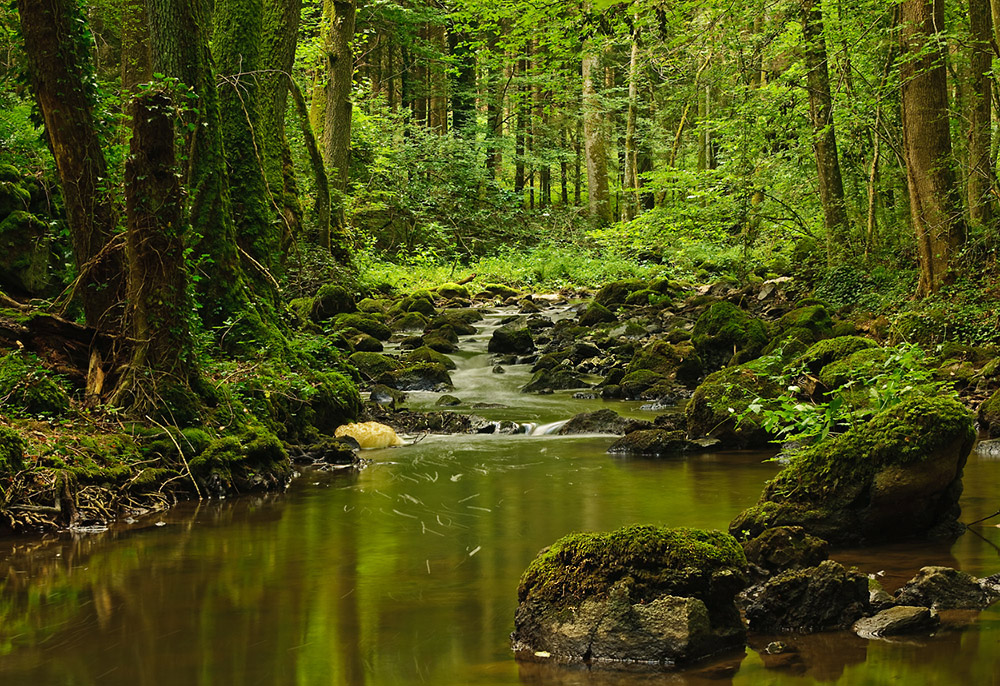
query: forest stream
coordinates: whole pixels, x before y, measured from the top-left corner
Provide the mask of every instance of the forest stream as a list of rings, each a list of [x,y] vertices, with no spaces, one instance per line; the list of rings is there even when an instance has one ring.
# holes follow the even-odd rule
[[[846,631],[782,638],[793,650],[770,656],[763,649],[773,637],[751,635],[746,654],[724,657],[682,671],[644,674],[515,662],[509,645],[519,576],[538,551],[568,532],[608,530],[633,523],[725,529],[732,517],[757,499],[762,485],[779,467],[760,452],[720,452],[679,459],[634,459],[606,454],[614,436],[557,436],[545,429],[576,414],[610,406],[627,417],[653,416],[638,403],[577,399],[569,391],[530,396],[517,392],[529,377],[528,365],[513,365],[496,374],[485,346],[503,314],[496,312],[481,323],[477,335],[463,339],[452,377],[464,409],[481,402],[495,406],[471,410],[490,420],[519,422],[525,433],[409,437],[410,446],[364,452],[370,463],[362,470],[304,471],[283,494],[187,504],[97,533],[0,540],[0,684],[165,684],[285,684],[337,686],[547,684],[974,684],[1000,684],[1000,606],[979,613],[945,612],[943,627],[932,637],[866,641]],[[925,565],[942,563],[982,577],[1000,571],[1000,531],[991,520],[951,543],[901,545],[835,553],[834,558],[876,576],[891,593]],[[1000,463],[973,454],[966,468],[962,521],[975,521],[995,512]],[[438,393],[410,393],[410,409],[433,409]]]

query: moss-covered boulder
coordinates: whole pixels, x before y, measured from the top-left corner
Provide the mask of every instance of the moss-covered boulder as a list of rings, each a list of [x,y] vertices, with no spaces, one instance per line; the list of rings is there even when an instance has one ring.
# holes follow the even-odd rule
[[[431,362],[420,362],[395,370],[388,370],[377,378],[379,383],[401,391],[444,391],[453,389],[452,381],[447,369],[443,365]]]
[[[629,295],[634,292],[646,289],[647,283],[640,280],[621,280],[604,285],[596,294],[594,298],[595,302],[605,307],[615,307],[624,304]]]
[[[291,461],[281,442],[275,435],[261,430],[252,430],[240,436],[226,436],[215,440],[198,456],[189,461],[190,470],[196,480],[203,495],[223,497],[234,492],[272,490],[287,482],[292,473]]]
[[[419,297],[416,296],[408,298],[403,301],[403,307],[405,312],[414,312],[419,313],[429,318],[435,316],[437,311],[429,294]]]
[[[502,355],[506,354],[527,355],[534,351],[535,347],[531,333],[529,328],[525,327],[504,326],[495,330],[488,345],[488,352]]]
[[[420,313],[416,312],[408,312],[400,315],[392,320],[390,325],[393,331],[400,332],[407,332],[424,331],[430,322],[427,317]]]
[[[879,348],[878,344],[870,339],[857,336],[842,336],[822,340],[812,345],[789,366],[793,368],[801,368],[813,375],[819,374],[826,366],[845,358],[858,351]]]
[[[742,648],[746,635],[733,599],[744,584],[745,557],[736,540],[720,532],[633,525],[610,533],[570,534],[539,553],[520,580],[512,644],[517,656],[529,658],[543,652],[560,661],[635,662],[681,664],[729,649]]]
[[[334,330],[341,330],[349,328],[353,328],[365,333],[381,341],[386,341],[391,337],[392,333],[390,329],[384,322],[382,316],[373,314],[355,313],[348,313],[346,314],[338,314],[334,319]]]
[[[716,443],[711,439],[701,442],[688,440],[684,431],[671,431],[655,428],[632,431],[616,441],[609,447],[608,452],[612,454],[652,457],[679,456],[703,452]]]
[[[586,309],[580,316],[579,322],[581,326],[587,327],[594,326],[605,323],[614,323],[618,321],[616,315],[610,311],[607,307],[595,300],[588,305]]]
[[[43,367],[35,355],[21,352],[13,352],[0,357],[0,398],[4,407],[32,415],[41,415],[56,416],[65,413],[71,407],[68,393],[60,379]]]
[[[24,465],[24,450],[27,444],[24,438],[14,429],[7,427],[0,427],[0,475],[16,472],[22,469]]]
[[[328,284],[321,287],[314,298],[311,311],[312,318],[318,322],[326,321],[340,314],[350,313],[356,311],[356,302],[352,293],[344,287],[336,284]]]
[[[801,569],[818,565],[828,558],[828,542],[808,534],[802,527],[782,526],[765,530],[758,536],[742,543],[748,561],[760,568],[770,576],[789,569]]]
[[[471,317],[459,311],[448,311],[436,317],[428,324],[427,331],[429,332],[446,326],[451,328],[457,335],[473,335],[477,333],[477,329],[470,321]]]
[[[810,305],[798,307],[780,318],[777,324],[778,334],[775,338],[786,339],[795,339],[809,344],[832,336],[833,322],[826,308],[821,304],[810,304]]]
[[[675,379],[683,383],[693,383],[702,375],[703,364],[701,359],[693,347],[686,344],[674,345],[662,340],[656,340],[651,344],[637,349],[627,367],[626,372],[630,374],[641,371],[651,371],[671,379]]]
[[[820,382],[828,389],[837,388],[851,381],[855,381],[864,383],[870,381],[873,377],[886,370],[887,364],[892,356],[892,350],[878,347],[869,347],[852,353],[840,359],[834,361],[821,368],[817,376]]]
[[[582,375],[571,368],[564,366],[558,366],[553,368],[538,370],[532,377],[520,390],[524,393],[538,393],[570,389],[586,388],[591,386]]]
[[[463,298],[467,299],[470,298],[468,287],[454,283],[446,283],[437,287],[435,291],[438,296],[445,299]]]
[[[401,369],[404,365],[400,361],[377,352],[356,352],[348,357],[348,362],[356,368],[365,377],[369,379],[374,379],[386,372]]]
[[[730,525],[730,532],[740,537],[756,537],[769,528],[779,526],[800,526],[807,532],[837,545],[858,545],[916,537],[948,535],[960,530],[958,501],[962,491],[962,471],[975,439],[971,415],[961,404],[949,397],[910,399],[877,415],[868,423],[830,440],[801,451],[792,462],[766,485],[758,503],[737,516]]]
[[[989,438],[996,438],[1000,437],[1000,391],[996,391],[985,401],[980,405],[977,415],[980,428]]]
[[[450,371],[456,369],[456,363],[446,355],[434,350],[427,346],[422,346],[409,353],[406,357],[407,362],[413,363],[424,362],[436,363],[441,365],[446,369]]]
[[[699,317],[692,332],[692,342],[708,370],[715,370],[727,365],[732,361],[745,362],[758,356],[768,342],[767,330],[763,322],[751,316],[731,303],[723,301],[714,304]]]
[[[761,370],[754,362],[742,366],[726,368],[710,375],[697,388],[685,409],[689,436],[697,437],[705,436],[718,439],[727,448],[765,447],[772,438],[756,415],[748,414],[740,420],[755,399],[777,397],[782,390],[771,376]]]
[[[49,288],[50,280],[49,265],[52,257],[48,227],[44,222],[25,210],[17,210],[4,217],[0,214],[0,279],[0,285],[18,292],[33,295],[41,295]]]

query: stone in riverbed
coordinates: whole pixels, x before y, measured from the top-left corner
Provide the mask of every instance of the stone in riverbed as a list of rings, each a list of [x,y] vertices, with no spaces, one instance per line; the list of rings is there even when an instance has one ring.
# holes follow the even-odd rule
[[[737,542],[727,534],[687,529],[671,529],[649,526],[634,526],[603,534],[574,534],[564,537],[538,555],[521,578],[512,644],[517,655],[526,658],[542,652],[562,661],[684,663],[728,649],[741,648],[746,636],[733,597],[743,585],[745,560]]]
[[[743,543],[743,548],[748,560],[773,575],[786,570],[815,566],[827,559],[827,542],[808,534],[800,527],[784,526],[765,530],[761,535]]]
[[[761,633],[790,632],[807,633],[847,628],[867,613],[869,606],[868,578],[857,571],[849,571],[834,561],[827,560],[814,567],[788,570],[747,591],[745,613],[750,630]]]
[[[986,588],[979,580],[967,573],[947,567],[935,566],[922,567],[917,575],[899,590],[895,600],[898,605],[919,606],[945,610],[956,609],[967,609],[980,610],[990,605],[1000,597],[992,589]]]
[[[530,331],[527,327],[518,328],[506,326],[495,330],[488,345],[488,352],[495,354],[507,354],[526,355],[532,353],[535,348]]]
[[[854,623],[852,629],[859,636],[863,638],[874,638],[923,633],[928,633],[940,626],[940,619],[936,611],[926,607],[908,606],[897,606],[886,609],[871,617],[863,618]]]
[[[378,377],[378,383],[403,391],[434,391],[451,390],[453,386],[451,378],[447,371],[442,365],[435,363],[417,363],[404,368],[388,371]]]
[[[834,545],[848,546],[913,537],[946,536],[960,531],[958,500],[962,491],[962,471],[976,436],[967,410],[955,400],[945,397],[910,399],[881,413],[867,423],[825,443],[806,449],[765,486],[758,504],[744,511],[729,524],[733,535],[755,537],[767,528],[784,525],[799,526]]]
[[[614,434],[623,435],[629,428],[639,424],[649,426],[649,422],[640,422],[622,417],[612,410],[608,409],[603,409],[592,412],[577,414],[558,430],[557,435],[590,434]]]
[[[571,369],[560,366],[550,369],[542,369],[535,373],[527,384],[520,391],[524,393],[538,393],[577,388],[586,388],[592,385],[583,380],[580,374]]]
[[[695,441],[688,440],[682,431],[667,431],[660,429],[644,429],[630,432],[613,443],[608,449],[608,453],[644,456],[654,456],[681,455],[702,452],[711,447]]]
[[[593,326],[604,323],[613,323],[618,321],[617,317],[607,308],[601,304],[595,301],[590,304],[580,317],[580,325],[586,327]]]

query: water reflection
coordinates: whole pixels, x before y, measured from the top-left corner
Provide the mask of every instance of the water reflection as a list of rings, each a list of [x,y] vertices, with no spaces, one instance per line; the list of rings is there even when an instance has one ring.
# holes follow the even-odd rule
[[[722,528],[737,511],[757,498],[761,483],[777,469],[754,455],[723,453],[676,461],[625,460],[605,455],[610,438],[432,437],[411,448],[374,452],[375,465],[357,475],[311,473],[296,481],[288,494],[182,507],[134,526],[91,536],[0,543],[0,684],[282,684],[340,686],[403,684],[620,684],[881,683],[898,678],[921,683],[992,683],[1000,616],[992,609],[964,630],[952,629],[917,643],[866,642],[844,633],[786,639],[795,652],[771,657],[755,642],[746,654],[677,673],[648,675],[514,663],[508,648],[518,577],[539,549],[571,530],[604,530],[636,522]],[[898,585],[926,562],[959,566],[982,576],[1000,569],[994,547],[1000,530],[984,525],[985,540],[967,535],[952,546],[904,545],[872,551],[842,551],[837,558],[869,572],[885,571],[886,586]],[[990,514],[1000,463],[976,463],[969,466],[966,498],[967,520]]]

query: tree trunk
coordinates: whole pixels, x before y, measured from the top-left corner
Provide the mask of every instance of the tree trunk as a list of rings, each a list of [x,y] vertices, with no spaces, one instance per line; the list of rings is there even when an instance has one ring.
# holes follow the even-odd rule
[[[91,104],[95,96],[85,23],[75,0],[18,0],[18,10],[30,78],[61,183],[74,258],[79,274],[79,291],[88,325],[98,329],[117,330],[121,325],[124,279],[121,245],[113,239],[118,214],[109,189],[108,168],[96,127]]]
[[[453,30],[448,33],[449,46],[451,55],[456,64],[456,72],[453,78],[451,90],[452,127],[455,132],[462,132],[470,125],[475,123],[476,61],[475,53],[468,47],[469,36],[464,32]]]
[[[988,227],[992,224],[992,191],[996,184],[995,173],[991,163],[991,121],[992,87],[991,73],[993,53],[991,43],[993,34],[990,0],[969,0],[970,27],[972,40],[970,59],[971,80],[968,117],[969,121],[968,139],[969,175],[967,186],[969,213],[972,223]]]
[[[600,226],[611,224],[613,220],[609,192],[605,138],[602,124],[605,114],[594,84],[594,73],[598,68],[598,58],[592,46],[588,40],[583,48],[582,66],[583,88],[582,93],[584,140],[590,217],[595,225]]]
[[[804,39],[804,51],[811,122],[813,131],[813,147],[818,173],[820,199],[824,212],[824,223],[826,231],[828,264],[835,264],[847,246],[848,224],[842,177],[840,168],[833,114],[833,102],[830,89],[827,53],[823,27],[823,18],[819,0],[804,0],[802,6],[802,19]]]
[[[638,161],[636,132],[638,109],[639,35],[638,21],[636,17],[636,26],[632,34],[629,70],[628,109],[627,114],[624,153],[625,158],[623,187],[625,191],[625,197],[623,205],[623,219],[628,222],[638,216],[639,208],[638,187]]]
[[[150,91],[137,98],[132,107],[132,131],[129,156],[125,166],[126,208],[126,249],[128,268],[128,292],[134,347],[131,365],[120,389],[116,393],[116,401],[120,401],[122,393],[128,393],[130,410],[141,416],[165,407],[161,394],[170,387],[189,388],[193,364],[193,347],[188,322],[192,309],[188,294],[185,258],[185,223],[183,219],[183,196],[177,172],[174,141],[173,104],[168,94]]]
[[[924,296],[936,292],[951,280],[950,266],[965,237],[953,165],[949,132],[947,83],[943,39],[939,34],[944,28],[944,0],[907,0],[901,4],[901,45],[904,58],[901,65],[902,95],[902,117],[905,157],[912,218],[917,242],[920,268],[919,293]]]
[[[356,14],[356,0],[327,0],[327,9],[330,25],[326,39],[329,79],[326,86],[326,106],[323,139],[324,161],[331,174],[331,189],[336,191],[338,197],[337,208],[331,219],[335,225],[342,228],[344,224],[343,205],[339,199],[346,193],[349,176],[350,147],[352,109],[351,93],[354,71],[352,44],[355,30]]]

